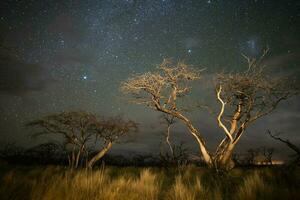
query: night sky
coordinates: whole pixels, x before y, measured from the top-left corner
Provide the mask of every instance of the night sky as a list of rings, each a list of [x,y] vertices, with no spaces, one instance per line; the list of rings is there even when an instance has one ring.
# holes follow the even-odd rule
[[[160,115],[149,109],[142,106],[129,104],[119,90],[120,82],[135,74],[140,74],[152,70],[165,58],[181,59],[199,69],[206,68],[204,82],[193,85],[193,93],[188,100],[202,101],[212,103],[214,107],[218,106],[210,79],[215,72],[222,71],[242,70],[246,65],[240,53],[254,57],[260,55],[264,48],[269,47],[271,52],[265,62],[278,73],[291,74],[295,77],[300,77],[300,1],[250,0],[118,0],[81,1],[77,0],[51,1],[1,1],[0,28],[1,57],[0,70],[0,144],[11,142],[27,146],[35,145],[39,141],[30,139],[27,135],[33,130],[23,127],[26,122],[51,113],[70,110],[84,110],[105,116],[120,115],[137,121],[140,125],[140,131],[125,144],[113,146],[112,152],[119,153],[129,152],[138,153],[158,153],[165,126],[160,121]],[[284,132],[282,136],[299,145],[300,141],[299,129],[300,113],[300,97],[295,97],[288,102],[281,104],[275,112],[257,122],[248,129],[238,145],[237,152],[260,146],[275,147],[276,155],[289,155],[288,148],[273,140],[265,133],[267,129]],[[223,137],[223,133],[217,126],[216,119],[204,110],[195,110],[189,114],[194,122],[200,127],[211,148]],[[185,141],[191,152],[197,152],[196,144],[183,127],[178,125],[173,129],[172,136],[173,142]]]

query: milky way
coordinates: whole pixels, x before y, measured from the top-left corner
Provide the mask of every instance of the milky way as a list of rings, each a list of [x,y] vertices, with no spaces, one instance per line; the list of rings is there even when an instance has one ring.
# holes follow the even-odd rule
[[[120,115],[136,120],[141,124],[142,129],[134,142],[118,147],[135,151],[155,151],[160,141],[163,126],[159,122],[158,115],[143,107],[129,105],[119,91],[120,82],[133,74],[143,73],[151,70],[165,58],[181,59],[196,67],[205,68],[208,75],[220,70],[240,70],[244,65],[241,53],[254,57],[259,55],[263,49],[269,47],[271,53],[266,63],[275,67],[281,73],[291,73],[299,77],[299,44],[300,40],[299,5],[298,1],[238,0],[211,0],[207,1],[195,0],[148,0],[140,1],[136,0],[70,1],[31,1],[2,1],[0,18],[1,58],[0,116],[1,142],[15,142],[32,146],[34,142],[27,137],[29,131],[22,126],[28,121],[50,113],[66,110],[88,110],[104,116]],[[289,105],[284,105],[273,115],[259,123],[252,131],[252,136],[246,136],[244,142],[246,146],[255,141],[259,145],[275,143],[262,133],[268,128],[274,128],[273,124],[276,122],[275,128],[288,133],[287,137],[292,137],[299,141],[296,130],[300,128],[295,122],[300,120],[299,103],[295,100]],[[205,136],[213,142],[220,137],[214,119],[203,118],[202,127],[210,133]],[[202,94],[198,92],[191,96],[196,99],[213,100],[209,92]],[[177,140],[193,141],[185,134],[173,134]],[[190,115],[197,121],[198,116],[207,116],[202,110],[200,114],[196,112]],[[285,123],[280,127],[277,122]]]

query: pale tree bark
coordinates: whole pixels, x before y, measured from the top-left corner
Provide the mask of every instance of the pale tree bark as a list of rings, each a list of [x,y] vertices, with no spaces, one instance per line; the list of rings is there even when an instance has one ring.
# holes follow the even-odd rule
[[[89,160],[87,165],[89,169],[90,168],[91,169],[95,163],[99,160],[110,150],[112,146],[112,142],[108,142],[106,146],[93,157]]]
[[[222,73],[217,75],[216,94],[217,98],[221,105],[220,113],[217,118],[218,124],[224,132],[225,137],[218,147],[214,156],[214,162],[222,168],[228,169],[234,166],[231,158],[235,147],[243,134],[244,134],[248,126],[260,118],[267,115],[277,108],[279,103],[299,93],[299,90],[292,80],[280,77],[275,78],[267,76],[264,72],[265,67],[262,63],[263,58],[267,54],[268,50],[265,50],[259,59],[251,59],[245,56],[248,63],[248,68],[245,72],[230,73],[226,74]]]
[[[168,124],[167,126],[166,139],[166,143],[168,144],[172,157],[174,156],[174,152],[171,144],[169,139],[170,137],[170,131],[171,125]]]
[[[239,128],[238,123],[242,113],[242,102],[239,102],[237,106],[233,116],[229,122],[229,127],[228,127],[222,122],[224,112],[226,107],[226,101],[225,103],[221,96],[222,89],[222,85],[221,84],[217,90],[217,98],[220,102],[221,106],[220,112],[217,117],[217,121],[220,128],[221,127],[225,134],[225,137],[220,144],[217,149],[213,159],[214,161],[214,165],[216,165],[216,168],[224,168],[226,171],[234,166],[234,164],[231,158],[234,149],[239,139],[242,135],[244,133],[245,127],[247,121],[243,123]]]
[[[123,93],[131,94],[133,98],[132,102],[138,104],[144,104],[153,109],[171,116],[182,122],[187,128],[197,143],[201,154],[204,161],[209,167],[220,168],[227,170],[233,167],[231,156],[237,144],[249,125],[258,119],[272,112],[280,102],[285,100],[298,93],[299,89],[294,86],[293,82],[289,80],[272,78],[264,74],[265,65],[262,65],[262,58],[266,55],[267,49],[259,59],[251,59],[245,56],[248,62],[248,68],[245,72],[229,73],[221,73],[216,75],[216,98],[221,105],[220,111],[217,117],[218,126],[223,130],[225,136],[218,146],[214,153],[209,153],[202,135],[199,129],[197,129],[184,113],[185,109],[181,105],[178,100],[189,94],[191,88],[189,82],[200,79],[200,71],[193,70],[181,62],[174,64],[165,59],[162,64],[158,66],[158,70],[153,73],[149,72],[142,75],[138,75],[121,83],[121,89]]]
[[[208,151],[204,140],[197,129],[195,128],[189,119],[179,112],[178,112],[176,107],[174,107],[175,105],[175,103],[173,103],[172,107],[176,109],[172,110],[169,110],[165,108],[160,105],[159,101],[158,101],[154,99],[153,102],[154,100],[156,110],[160,111],[167,114],[171,115],[180,120],[188,129],[190,134],[194,137],[197,142],[201,153],[206,164],[207,163],[210,167],[213,163],[212,162],[211,156]],[[174,92],[171,94],[174,95]]]
[[[170,64],[169,60],[165,60],[159,67],[162,73],[147,73],[132,79],[130,79],[122,84],[121,89],[124,93],[129,93],[133,94],[135,98],[132,102],[139,104],[145,104],[150,107],[154,108],[156,110],[171,116],[175,118],[180,120],[187,128],[189,132],[194,138],[198,145],[201,153],[205,162],[209,165],[213,164],[212,163],[211,157],[208,151],[204,140],[199,132],[193,125],[191,121],[185,116],[179,108],[177,104],[177,100],[182,97],[188,94],[191,88],[186,84],[192,80],[196,80],[200,78],[199,71],[194,70],[190,69],[183,63],[179,62],[174,68],[169,66]],[[150,96],[143,96],[142,92]]]

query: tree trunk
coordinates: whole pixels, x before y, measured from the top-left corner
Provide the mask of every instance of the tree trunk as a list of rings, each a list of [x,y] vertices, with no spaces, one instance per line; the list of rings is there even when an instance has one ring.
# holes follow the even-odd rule
[[[77,168],[79,164],[80,156],[81,156],[83,151],[84,151],[84,145],[81,145],[81,146],[77,153],[75,163],[75,168]]]
[[[112,146],[112,142],[109,142],[106,147],[105,147],[100,151],[93,157],[88,161],[88,168],[90,168],[91,169],[95,163],[96,162],[104,156]]]
[[[195,137],[196,140],[199,145],[200,151],[202,154],[204,160],[206,164],[210,167],[212,167],[212,160],[210,155],[206,148],[205,143],[201,137],[200,137],[198,132],[197,130],[188,119],[183,116],[177,117],[182,120],[189,130],[191,134]]]
[[[213,165],[212,159],[206,147],[205,142],[201,136],[198,131],[192,124],[190,120],[179,112],[175,111],[171,111],[164,108],[160,105],[159,101],[158,101],[154,99],[155,106],[157,110],[167,114],[169,114],[180,120],[186,125],[189,130],[190,134],[195,138],[199,146],[200,150],[201,153],[206,164],[210,167],[214,166]]]
[[[217,168],[228,171],[229,170],[233,168],[234,166],[234,162],[233,162],[231,157],[232,157],[233,150],[235,146],[235,143],[230,143],[224,148],[226,148],[222,154],[217,158],[218,160],[216,161],[218,166],[217,167]]]
[[[75,161],[75,168],[78,168],[79,161],[81,153],[81,152],[82,151],[78,150]]]
[[[168,124],[167,130],[166,143],[168,144],[172,157],[173,160],[174,158],[174,152],[171,144],[169,140],[170,134],[170,127]]]

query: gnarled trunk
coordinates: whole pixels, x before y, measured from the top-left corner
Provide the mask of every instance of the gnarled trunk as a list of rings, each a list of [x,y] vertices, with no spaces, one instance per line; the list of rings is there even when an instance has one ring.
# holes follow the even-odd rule
[[[229,144],[225,146],[220,155],[215,158],[215,164],[217,169],[225,170],[227,171],[233,168],[235,164],[232,160],[232,156],[233,150],[235,146],[236,143],[229,143]]]
[[[210,167],[213,165],[212,160],[210,155],[205,145],[205,143],[201,137],[200,137],[198,132],[196,128],[193,126],[191,122],[184,117],[182,116],[180,116],[179,119],[181,119],[185,125],[186,125],[189,130],[189,131],[196,140],[199,145],[200,151],[202,154],[204,160],[206,164]]]
[[[112,146],[112,142],[108,142],[106,146],[93,157],[89,160],[87,166],[89,167],[87,168],[92,168],[95,163],[96,162],[104,156]]]

